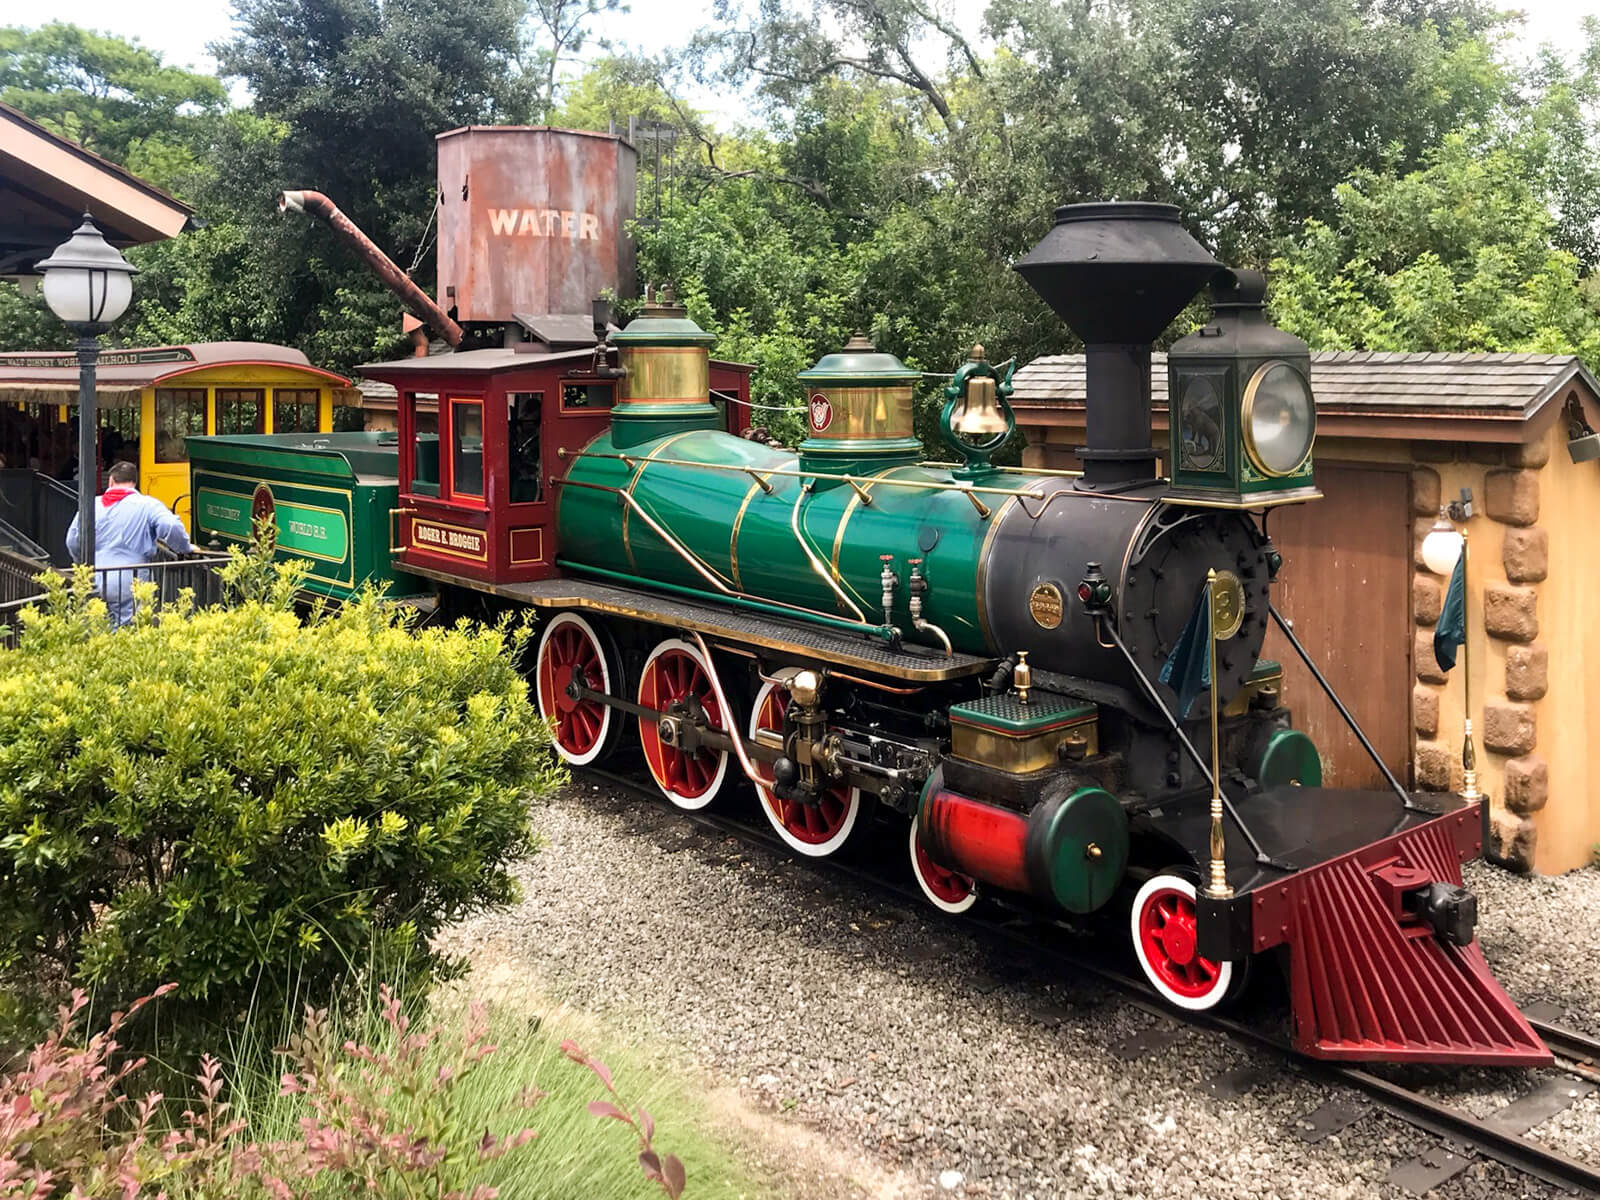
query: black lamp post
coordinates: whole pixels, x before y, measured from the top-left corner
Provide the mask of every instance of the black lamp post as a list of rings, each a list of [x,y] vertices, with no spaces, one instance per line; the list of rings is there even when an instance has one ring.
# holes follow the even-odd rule
[[[95,371],[99,350],[98,338],[125,312],[131,299],[131,276],[138,270],[105,240],[87,212],[80,227],[52,255],[37,265],[44,278],[42,288],[48,308],[77,336],[76,348],[79,371],[78,517],[80,561],[92,567],[94,560],[94,502],[98,471],[97,418]]]

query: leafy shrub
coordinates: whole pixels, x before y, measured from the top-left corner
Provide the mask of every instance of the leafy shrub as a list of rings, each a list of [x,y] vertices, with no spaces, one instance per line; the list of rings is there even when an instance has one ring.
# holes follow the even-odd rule
[[[235,557],[233,583],[250,596],[232,609],[140,608],[131,625],[112,632],[86,578],[52,583],[46,607],[25,614],[18,649],[0,653],[0,978],[14,995],[32,983],[79,984],[114,1005],[175,981],[161,1014],[190,1036],[204,1019],[237,1020],[254,1001],[268,1011],[285,1012],[288,993],[329,996],[345,977],[355,949],[383,963],[402,960],[420,983],[454,967],[428,945],[443,923],[515,897],[509,865],[531,848],[528,803],[557,783],[558,769],[514,661],[529,636],[521,627],[421,629],[374,594],[302,626],[289,608],[295,573],[264,579],[258,555]]]

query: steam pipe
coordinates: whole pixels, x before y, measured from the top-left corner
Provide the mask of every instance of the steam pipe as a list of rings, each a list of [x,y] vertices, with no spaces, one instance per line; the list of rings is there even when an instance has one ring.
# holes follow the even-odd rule
[[[321,218],[365,260],[389,289],[394,292],[414,315],[432,328],[453,348],[458,347],[464,336],[462,328],[324,194],[312,189],[280,192],[277,206],[279,211],[300,213]]]

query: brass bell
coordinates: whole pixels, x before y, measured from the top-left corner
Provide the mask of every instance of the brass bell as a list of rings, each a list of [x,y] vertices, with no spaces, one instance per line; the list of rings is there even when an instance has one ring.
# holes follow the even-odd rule
[[[967,380],[962,393],[951,412],[950,427],[953,432],[967,437],[980,437],[1005,433],[1009,425],[998,404],[996,380],[991,377],[977,376]],[[983,346],[974,346],[971,357],[974,361],[983,359]]]

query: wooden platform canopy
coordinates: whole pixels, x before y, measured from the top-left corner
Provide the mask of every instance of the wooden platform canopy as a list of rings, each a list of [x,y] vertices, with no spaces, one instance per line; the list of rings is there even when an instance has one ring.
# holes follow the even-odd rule
[[[114,163],[53,132],[8,105],[0,104],[0,276],[32,275],[36,264],[70,236],[87,210],[108,241],[119,248],[162,240],[190,228],[195,222],[193,210],[169,194]]]

